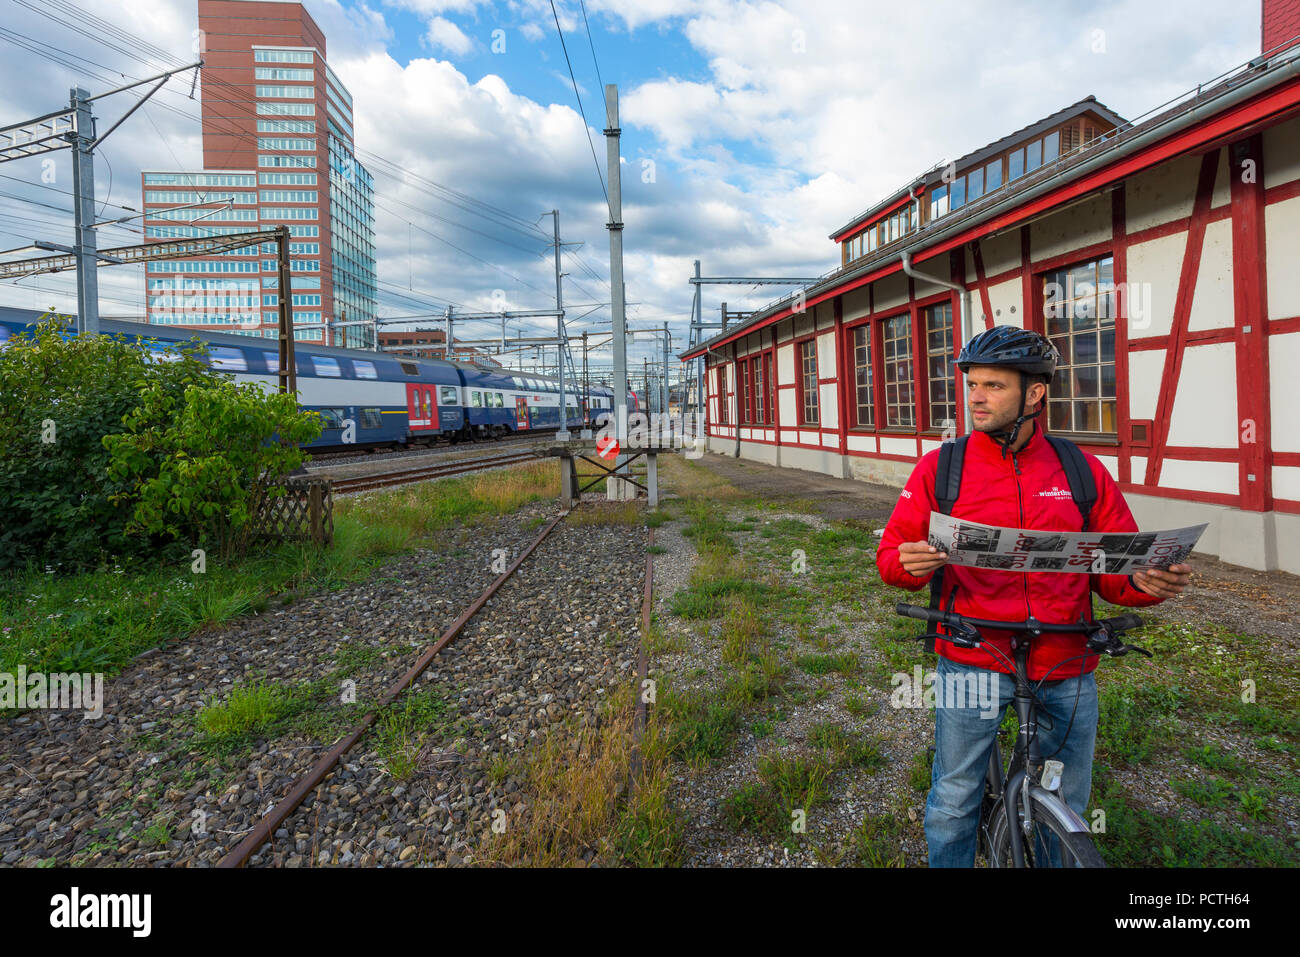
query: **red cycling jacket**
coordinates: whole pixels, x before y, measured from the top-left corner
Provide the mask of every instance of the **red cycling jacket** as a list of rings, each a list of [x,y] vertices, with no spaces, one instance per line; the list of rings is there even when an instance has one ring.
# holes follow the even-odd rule
[[[1002,457],[1002,447],[982,432],[972,433],[966,446],[960,494],[950,514],[993,526],[1049,531],[1082,531],[1082,517],[1072,497],[1068,480],[1058,457],[1035,423],[1033,436],[1019,452]],[[1048,623],[1067,623],[1090,618],[1091,590],[1111,603],[1137,607],[1156,604],[1163,600],[1138,590],[1126,575],[1019,572],[952,565],[944,567],[942,607],[973,617],[1020,622],[1031,616]],[[912,473],[889,520],[877,553],[877,565],[884,582],[914,591],[927,587],[933,574],[915,578],[899,563],[899,544],[927,540],[930,512],[938,509],[935,490],[938,450],[925,454]],[[1033,640],[1028,663],[1029,678],[1058,680],[1094,670],[1098,659],[1094,656],[1051,670],[1065,659],[1084,653],[1084,634],[1043,634]],[[1099,495],[1091,513],[1089,532],[1136,532],[1138,528],[1114,480],[1096,457],[1085,453]],[[937,653],[955,662],[1006,672],[1010,669],[991,652],[960,648],[947,641],[935,641]],[[983,630],[983,638],[1010,657],[1010,632]]]

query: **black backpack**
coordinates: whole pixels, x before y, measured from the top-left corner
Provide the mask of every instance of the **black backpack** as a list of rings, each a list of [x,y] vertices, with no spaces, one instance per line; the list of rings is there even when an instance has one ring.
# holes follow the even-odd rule
[[[1082,451],[1072,442],[1061,437],[1043,434],[1056,453],[1065,471],[1073,500],[1081,513],[1084,531],[1088,530],[1092,508],[1098,497],[1093,476]],[[941,445],[935,480],[935,494],[939,511],[950,515],[959,495],[965,454],[969,436],[963,436]],[[944,566],[940,566],[932,578],[930,592],[930,608],[937,609],[942,608]],[[925,650],[934,652],[934,634],[926,636]],[[957,590],[955,585],[949,598],[949,608]]]

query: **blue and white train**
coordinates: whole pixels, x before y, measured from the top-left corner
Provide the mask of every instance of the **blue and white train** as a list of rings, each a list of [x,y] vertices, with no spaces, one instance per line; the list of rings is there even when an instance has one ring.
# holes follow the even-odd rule
[[[366,447],[428,445],[441,438],[452,442],[500,437],[512,432],[556,430],[560,422],[559,381],[552,377],[524,374],[484,364],[407,357],[394,354],[335,348],[299,341],[295,343],[297,387],[301,407],[320,413],[324,427],[320,438],[307,447],[318,450]],[[278,353],[275,340],[181,328],[102,320],[102,333],[158,340],[160,347],[197,338],[207,345],[209,364],[241,381],[257,383],[269,391],[277,389]],[[602,386],[590,388],[587,401],[570,390],[567,395],[567,428],[597,427],[602,415],[611,412],[613,390]],[[23,335],[44,317],[35,311],[0,307],[0,350],[13,335]],[[637,393],[628,392],[628,412],[639,410]]]

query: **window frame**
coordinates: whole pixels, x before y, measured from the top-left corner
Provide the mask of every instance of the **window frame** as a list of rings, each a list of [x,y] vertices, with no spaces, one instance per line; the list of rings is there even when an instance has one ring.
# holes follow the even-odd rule
[[[874,320],[868,318],[845,326],[843,347],[849,360],[848,374],[849,378],[849,431],[877,432],[879,403],[877,393],[879,378],[876,368],[877,354]],[[866,330],[867,362],[870,396],[869,406],[872,420],[870,424],[863,424],[860,417],[858,371],[861,367],[858,362],[857,334],[862,330]]]
[[[796,354],[798,358],[797,379],[798,397],[797,410],[797,420],[800,427],[811,427],[820,428],[820,375],[817,342],[817,333],[795,340]],[[808,377],[804,347],[811,345],[813,387],[812,392],[813,399],[812,408],[816,417],[810,420],[807,415],[809,408],[807,401],[807,381]]]
[[[947,307],[948,357],[950,370],[956,357],[957,330],[955,325],[959,310],[953,308],[951,295],[942,295],[917,303],[918,327],[924,339],[925,353],[921,363],[924,380],[924,388],[917,386],[914,390],[918,416],[917,421],[924,424],[918,430],[923,433],[942,434],[946,426],[941,422],[935,423],[933,416],[931,389],[932,379],[928,362],[932,357],[929,342],[930,327],[929,322],[933,310]],[[949,377],[952,383],[952,427],[957,428],[961,399],[957,392],[957,377],[953,370]],[[918,349],[913,358],[920,358]]]
[[[877,427],[877,431],[907,434],[918,434],[917,368],[916,327],[914,305],[909,303],[908,308],[904,311],[881,317],[878,321],[881,329],[880,342],[880,376],[882,402],[879,408],[883,408],[884,416]],[[888,390],[890,383],[888,379],[889,369],[885,346],[889,339],[885,326],[901,319],[906,325],[909,350],[905,365],[910,394],[908,403],[899,402],[895,405],[900,409],[906,407],[910,409],[911,423],[894,424],[890,417],[891,404],[888,398]]]
[[[1118,445],[1124,424],[1121,413],[1127,400],[1120,382],[1118,356],[1123,346],[1120,336],[1121,328],[1118,313],[1118,295],[1115,290],[1114,269],[1115,254],[1113,248],[1105,248],[1078,259],[1055,260],[1050,267],[1035,272],[1033,278],[1036,291],[1034,302],[1034,321],[1038,331],[1060,348],[1059,339],[1064,336],[1068,347],[1062,353],[1063,362],[1056,373],[1069,372],[1072,380],[1076,365],[1073,360],[1074,340],[1079,332],[1095,331],[1097,342],[1097,361],[1083,364],[1097,369],[1097,396],[1077,397],[1072,381],[1068,398],[1055,398],[1057,402],[1071,403],[1071,430],[1059,429],[1051,425],[1053,394],[1059,395],[1055,380],[1049,386],[1046,409],[1042,418],[1044,426],[1049,433],[1070,437],[1081,444]],[[1075,330],[1071,321],[1065,333],[1050,334],[1048,326],[1046,287],[1051,277],[1091,265],[1095,276],[1100,280],[1103,265],[1109,259],[1111,264],[1109,317],[1105,313],[1103,285],[1098,281],[1093,294],[1097,299],[1097,323],[1093,330]],[[1113,402],[1112,419],[1114,431],[1091,431],[1074,429],[1074,402],[1096,401],[1099,405],[1099,418],[1105,418],[1104,403]],[[1103,395],[1104,368],[1109,365],[1113,368],[1114,396]],[[1103,353],[1103,333],[1111,332],[1112,353],[1108,363]],[[1063,299],[1062,303],[1079,301],[1075,299]]]

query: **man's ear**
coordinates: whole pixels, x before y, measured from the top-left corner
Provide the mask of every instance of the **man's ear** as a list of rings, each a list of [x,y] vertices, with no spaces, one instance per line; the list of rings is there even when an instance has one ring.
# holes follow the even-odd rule
[[[1047,390],[1047,386],[1040,381],[1036,381],[1029,386],[1026,392],[1026,410],[1030,410],[1037,407],[1040,402],[1044,401]]]

